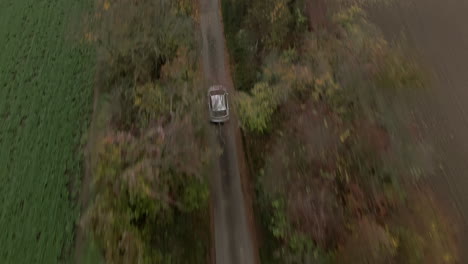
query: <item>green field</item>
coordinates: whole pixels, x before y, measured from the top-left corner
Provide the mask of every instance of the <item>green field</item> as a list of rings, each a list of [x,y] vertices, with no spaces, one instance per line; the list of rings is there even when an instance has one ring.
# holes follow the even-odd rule
[[[78,44],[74,34],[70,33],[72,17],[77,22],[81,12],[90,7],[90,1],[54,0],[1,0],[0,5],[0,214],[0,263],[68,263],[73,240],[74,225],[78,216],[77,203],[72,201],[71,180],[79,179],[82,172],[80,143],[83,133],[86,129],[91,110],[93,73],[93,61],[91,49]]]

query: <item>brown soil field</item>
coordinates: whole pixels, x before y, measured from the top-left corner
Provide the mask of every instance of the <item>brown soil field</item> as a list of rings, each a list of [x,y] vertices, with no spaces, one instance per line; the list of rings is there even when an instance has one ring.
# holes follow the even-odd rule
[[[460,252],[468,252],[468,213],[468,134],[468,65],[468,2],[460,0],[420,0],[402,1],[396,0],[388,5],[381,5],[369,7],[369,17],[383,32],[386,38],[391,42],[396,41],[402,43],[415,59],[419,61],[428,72],[429,86],[427,90],[420,94],[411,102],[413,115],[421,125],[420,131],[433,147],[432,174],[429,178],[430,183],[443,204],[454,212],[452,220],[460,225],[459,234],[461,241]],[[462,253],[461,260],[462,264],[466,261],[468,253]]]

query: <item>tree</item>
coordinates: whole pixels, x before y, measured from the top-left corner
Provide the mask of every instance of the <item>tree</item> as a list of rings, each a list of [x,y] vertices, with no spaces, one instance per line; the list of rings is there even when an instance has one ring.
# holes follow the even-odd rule
[[[263,132],[267,130],[271,120],[272,115],[276,109],[278,103],[275,97],[274,90],[270,87],[268,83],[262,82],[256,84],[252,90],[252,96],[241,92],[238,98],[239,106],[239,112],[241,116],[241,120],[245,128],[251,131],[258,132]]]
[[[200,103],[206,92],[199,89],[200,85],[196,42],[193,28],[196,11],[187,0],[136,1],[130,0],[103,1],[99,2],[92,26],[93,38],[98,47],[99,71],[97,75],[99,88],[117,101],[108,132],[100,144],[96,169],[93,173],[93,186],[96,196],[85,217],[85,221],[90,228],[108,263],[184,263],[188,258],[193,263],[204,263],[207,253],[208,227],[208,193],[207,174],[213,154],[206,146],[206,123],[199,120],[204,117],[205,103]]]
[[[252,29],[254,33],[258,38],[262,47],[269,51],[270,50],[282,47],[291,31],[291,28],[294,24],[294,18],[289,7],[291,0],[275,0],[271,1],[259,0],[255,0],[249,10],[247,21],[247,28]]]
[[[174,258],[179,250],[183,259],[183,252],[189,250],[181,248],[177,239],[178,233],[183,227],[177,225],[175,220],[176,216],[189,218],[201,210],[206,210],[208,195],[208,186],[203,175],[203,168],[209,160],[209,153],[192,140],[195,138],[193,127],[188,119],[172,121],[166,128],[158,125],[152,127],[138,138],[124,132],[108,135],[102,144],[97,170],[95,174],[94,188],[97,194],[96,198],[88,213],[87,220],[93,231],[94,236],[105,253],[106,260],[110,263],[130,263],[126,260],[138,259],[137,263],[150,263],[159,262],[169,257]],[[172,230],[172,234],[163,235],[162,230]],[[194,159],[192,155],[197,155],[198,159]]]

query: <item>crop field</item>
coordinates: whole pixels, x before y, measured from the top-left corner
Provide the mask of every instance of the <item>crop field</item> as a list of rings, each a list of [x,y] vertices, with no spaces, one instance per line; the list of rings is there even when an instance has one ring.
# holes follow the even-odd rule
[[[92,96],[93,68],[92,49],[80,44],[77,38],[70,31],[73,18],[78,18],[80,13],[91,7],[91,1],[55,0],[1,0],[0,5],[0,228],[0,263],[48,263],[69,262],[68,258],[72,247],[74,227],[79,211],[73,197],[78,185],[70,183],[80,177],[82,170],[80,143],[87,126],[91,110]]]

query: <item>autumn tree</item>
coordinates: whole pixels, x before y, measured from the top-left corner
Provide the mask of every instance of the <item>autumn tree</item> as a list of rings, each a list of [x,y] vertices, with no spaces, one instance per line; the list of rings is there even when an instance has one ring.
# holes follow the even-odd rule
[[[203,263],[208,253],[208,188],[207,177],[214,155],[207,146],[207,123],[200,120],[205,120],[204,95],[198,64],[198,49],[194,32],[196,9],[190,1],[148,1],[119,0],[100,2],[91,27],[98,52],[98,84],[100,89],[113,103],[109,127],[99,145],[99,153],[93,173],[95,198],[83,219],[90,228],[107,263],[184,263],[188,258],[193,263]]]

